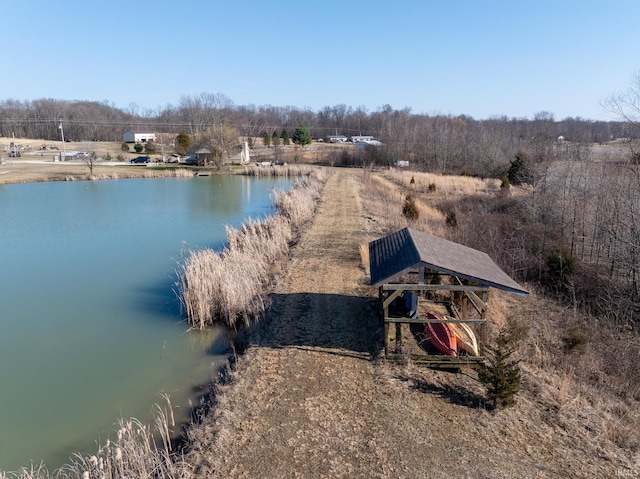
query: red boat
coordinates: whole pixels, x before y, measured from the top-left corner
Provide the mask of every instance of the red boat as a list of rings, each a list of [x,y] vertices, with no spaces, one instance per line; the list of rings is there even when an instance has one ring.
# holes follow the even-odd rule
[[[446,323],[434,322],[432,323],[425,323],[425,335],[427,340],[442,354],[452,356],[457,356],[457,350],[456,348],[457,342],[455,334],[452,328]],[[427,312],[426,315],[427,319],[433,319],[442,320],[442,318],[433,313]]]

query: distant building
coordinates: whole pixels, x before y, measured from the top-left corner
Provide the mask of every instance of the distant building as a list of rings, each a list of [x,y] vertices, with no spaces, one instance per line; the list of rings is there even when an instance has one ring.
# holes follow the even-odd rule
[[[348,140],[349,142],[356,143],[363,141],[373,141],[375,137],[371,136],[350,136]]]
[[[343,135],[329,135],[327,138],[329,142],[334,143],[342,142],[346,142],[347,141],[347,137]]]
[[[383,143],[377,140],[363,140],[356,142],[355,146],[357,151],[362,150],[368,147],[379,147],[383,146]]]
[[[199,149],[194,153],[197,165],[206,165],[210,163],[212,159],[212,153],[208,148],[204,147]]]
[[[156,134],[151,132],[145,131],[128,131],[123,134],[123,141],[127,143],[146,143],[150,141],[156,141]]]

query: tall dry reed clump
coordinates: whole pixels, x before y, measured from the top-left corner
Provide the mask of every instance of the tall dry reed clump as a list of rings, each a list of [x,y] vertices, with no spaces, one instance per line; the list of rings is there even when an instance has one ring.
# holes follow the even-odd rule
[[[186,479],[193,477],[192,467],[184,461],[180,452],[175,450],[172,443],[173,431],[176,425],[174,421],[171,403],[166,395],[167,404],[164,408],[156,404],[153,411],[153,426],[145,425],[135,418],[119,421],[116,440],[108,440],[93,454],[75,454],[69,463],[50,473],[44,465],[33,465],[14,472],[0,472],[0,479],[110,479],[133,478]]]
[[[226,227],[228,246],[220,252],[209,249],[191,251],[179,271],[179,287],[181,299],[186,314],[192,326],[202,330],[218,318],[234,328],[239,323],[248,324],[252,319],[263,313],[267,306],[266,297],[263,293],[268,284],[268,270],[271,263],[286,252],[292,236],[290,226],[284,217],[276,215],[262,220],[250,220],[238,230],[230,227]]]
[[[318,169],[307,165],[280,165],[278,166],[246,166],[243,170],[239,170],[238,173],[243,175],[260,177],[264,176],[289,177],[299,177],[311,175]]]
[[[274,215],[261,220],[250,220],[238,230],[227,226],[227,247],[219,252],[207,249],[189,251],[185,260],[178,268],[177,292],[189,322],[194,328],[203,329],[218,319],[235,328],[240,324],[246,325],[263,314],[268,305],[268,293],[271,282],[270,268],[275,261],[285,255],[297,229],[312,217],[315,211],[315,203],[326,179],[323,173],[314,173],[303,179],[298,180],[289,191],[277,191],[274,195],[278,212]]]
[[[323,186],[325,179],[318,176],[317,172],[305,178],[298,180],[289,191],[277,190],[274,195],[275,197],[274,202],[279,212],[287,218],[291,224],[292,228],[296,229],[301,226],[314,215],[316,204]]]

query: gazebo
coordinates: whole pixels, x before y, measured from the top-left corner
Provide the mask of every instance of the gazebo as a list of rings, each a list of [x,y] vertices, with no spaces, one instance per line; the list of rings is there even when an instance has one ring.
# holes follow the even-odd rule
[[[197,161],[198,166],[199,165],[206,165],[210,163],[212,158],[212,151],[205,147],[199,149],[194,153]]]
[[[487,302],[489,287],[520,295],[528,295],[527,291],[498,267],[486,253],[410,228],[405,228],[369,243],[369,253],[371,285],[379,289],[380,317],[384,327],[384,339],[385,355],[388,360],[403,360],[409,357],[416,362],[426,363],[436,367],[448,366],[457,367],[463,365],[476,366],[484,361],[483,351],[486,340]],[[453,337],[450,349],[443,349],[438,342],[441,335]],[[395,323],[395,332],[389,329]]]

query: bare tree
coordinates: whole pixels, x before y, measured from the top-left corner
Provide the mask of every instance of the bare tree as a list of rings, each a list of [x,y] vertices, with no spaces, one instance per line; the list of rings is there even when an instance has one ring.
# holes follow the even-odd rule
[[[628,88],[621,93],[612,94],[602,102],[603,108],[619,117],[622,121],[633,124],[637,126],[640,121],[640,70],[634,74]]]
[[[629,140],[630,156],[630,162],[636,164],[640,164],[640,155],[632,140],[640,131],[640,70],[634,75],[628,88],[624,92],[611,95],[601,103],[606,110],[620,118],[624,125],[624,136]]]
[[[93,176],[94,167],[100,162],[102,161],[102,158],[98,157],[94,150],[87,156],[81,157],[84,164],[88,169],[89,167],[90,176]]]
[[[220,124],[211,127],[196,137],[195,146],[198,148],[207,148],[211,153],[211,162],[216,168],[221,168],[225,159],[230,153],[236,149],[239,143],[239,134],[237,128],[226,124]]]
[[[193,96],[181,96],[179,109],[182,119],[187,127],[190,134],[196,134],[204,131],[208,128],[225,121],[228,112],[233,106],[233,102],[227,97],[220,93],[213,94],[209,93],[203,93]]]

